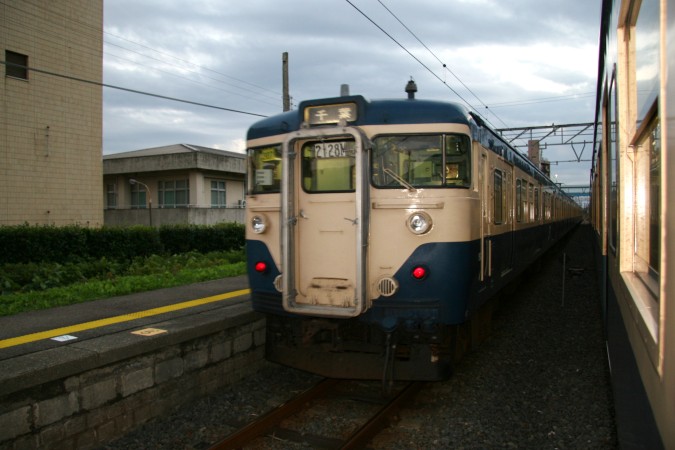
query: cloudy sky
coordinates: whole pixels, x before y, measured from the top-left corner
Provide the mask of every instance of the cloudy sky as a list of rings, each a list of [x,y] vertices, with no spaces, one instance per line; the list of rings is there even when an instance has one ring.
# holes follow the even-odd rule
[[[418,87],[417,98],[456,101],[479,111],[496,128],[591,122],[593,118],[601,0],[283,0],[192,0],[113,0],[104,2],[104,83],[120,87],[207,105],[213,108],[168,100],[104,87],[104,154],[179,143],[244,152],[246,129],[262,116],[273,115],[282,111],[282,53],[288,51],[290,88],[293,106],[306,99],[338,96],[341,84],[349,84],[351,92],[372,99],[405,97],[404,86],[412,76]],[[551,168],[565,184],[587,183],[589,163],[562,163]],[[570,147],[549,147],[543,155],[551,161],[576,159]],[[585,147],[582,159],[591,158],[591,143]]]

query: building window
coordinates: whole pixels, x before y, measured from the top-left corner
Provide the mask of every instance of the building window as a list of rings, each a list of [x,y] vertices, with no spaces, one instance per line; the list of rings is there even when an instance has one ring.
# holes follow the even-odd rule
[[[28,80],[28,56],[8,50],[5,51],[6,71],[6,76],[21,79]]]
[[[134,184],[130,186],[131,192],[131,209],[145,209],[147,204],[147,194],[145,186],[138,184]]]
[[[116,183],[106,183],[106,209],[115,209],[117,206],[117,200]]]
[[[226,207],[226,182],[222,180],[211,180],[211,208],[222,208]]]
[[[172,180],[170,181],[161,181],[158,183],[159,189],[158,193],[159,199],[159,206],[162,208],[166,208],[187,207],[189,204],[189,180]]]

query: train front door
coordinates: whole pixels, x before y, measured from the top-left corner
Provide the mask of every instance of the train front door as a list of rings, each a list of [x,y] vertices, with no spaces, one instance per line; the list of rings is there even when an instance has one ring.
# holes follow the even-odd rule
[[[337,317],[355,317],[366,310],[366,260],[368,213],[367,155],[363,145],[365,141],[357,130],[341,127],[333,132],[324,128],[320,134],[311,129],[301,131],[286,142],[283,151],[284,160],[282,194],[282,277],[284,309],[290,312]]]

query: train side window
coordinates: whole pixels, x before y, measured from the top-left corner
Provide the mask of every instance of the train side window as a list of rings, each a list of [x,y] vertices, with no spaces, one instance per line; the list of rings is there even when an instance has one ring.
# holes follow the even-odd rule
[[[528,199],[527,194],[527,182],[523,179],[520,187],[521,193],[520,200],[518,208],[519,208],[520,212],[521,221],[527,222],[527,203]]]
[[[400,189],[408,184],[414,187],[470,187],[470,161],[470,140],[468,136],[451,134],[445,135],[406,135],[378,136],[373,141],[373,150],[371,154],[371,180],[374,187]]]
[[[539,194],[540,192],[538,187],[534,189],[534,218],[537,222],[540,218],[540,196]]]
[[[533,222],[534,220],[534,211],[533,204],[534,200],[533,193],[534,186],[530,182],[528,190],[528,217],[529,222]]]
[[[282,152],[280,144],[258,148],[248,149],[249,168],[248,172],[248,190],[249,194],[276,193],[280,193],[282,170]]]
[[[493,186],[494,192],[494,224],[503,224],[503,176],[501,170],[494,170],[494,182]]]
[[[445,174],[444,185],[449,186],[466,187],[470,187],[470,162],[471,148],[468,136],[462,135],[445,135]]]
[[[516,221],[518,222],[522,222],[522,183],[521,179],[517,179],[516,182]]]
[[[660,219],[661,157],[661,127],[659,119],[656,117],[651,120],[640,136],[635,149],[634,160],[636,176],[634,180],[636,197],[634,206],[635,240],[634,272],[643,279],[651,289],[653,294],[658,297],[658,283],[653,283],[659,279],[660,267],[660,250],[661,244],[660,235],[661,223]]]
[[[523,222],[527,222],[527,181],[523,180],[520,186],[520,204],[518,207],[520,210],[520,220]]]

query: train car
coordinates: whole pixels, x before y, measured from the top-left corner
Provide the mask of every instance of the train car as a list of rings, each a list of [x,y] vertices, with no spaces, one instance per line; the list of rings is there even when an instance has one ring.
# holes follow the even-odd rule
[[[675,1],[603,0],[602,13],[596,111],[596,133],[592,173],[592,221],[597,241],[597,251],[608,352],[615,403],[618,438],[622,448],[675,448],[675,288],[675,266],[670,263],[670,255],[675,255],[675,240],[668,234],[675,229],[675,210],[671,202],[675,195],[675,158],[675,121],[673,110],[675,103],[675,62]]]
[[[253,309],[267,314],[267,359],[334,378],[433,380],[447,378],[455,358],[483,333],[483,325],[490,315],[484,304],[580,221],[579,208],[541,170],[505,142],[478,117],[458,104],[415,99],[409,92],[409,99],[370,101],[359,95],[305,101],[295,110],[259,121],[248,130],[248,185],[246,201],[246,244]]]
[[[598,245],[597,252],[611,376],[614,394],[618,437],[622,448],[675,448],[675,292],[672,285],[675,278],[675,265],[670,264],[670,255],[675,255],[675,241],[669,234],[675,221],[672,199],[675,194],[675,160],[667,149],[675,150],[675,89],[670,81],[675,75],[675,1],[604,0],[602,6],[596,113],[596,134],[592,172],[592,221]]]

